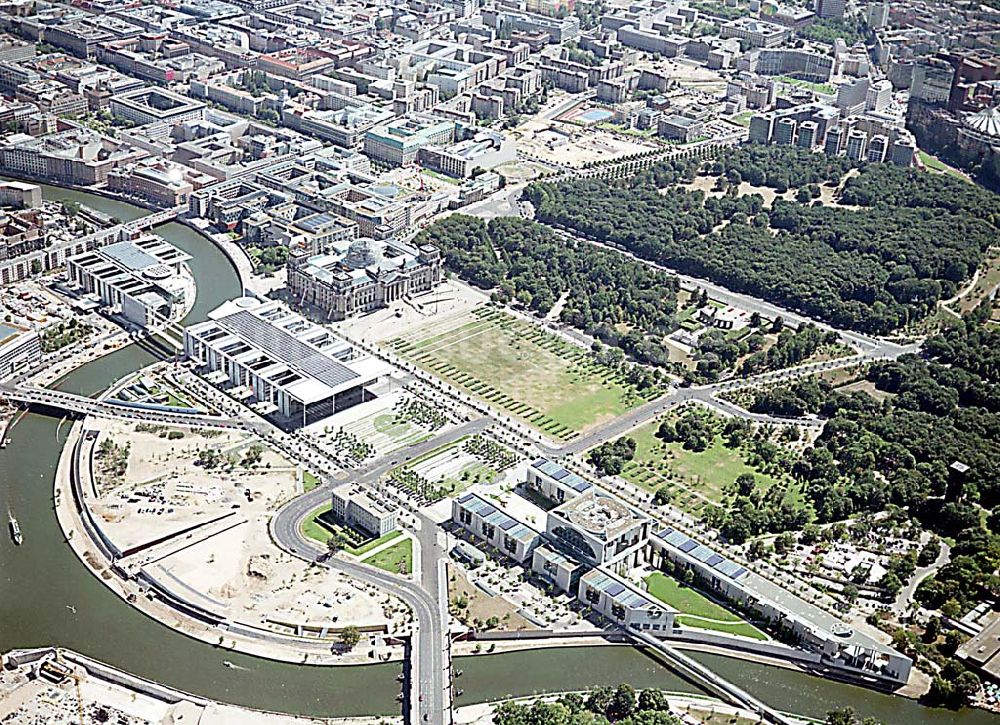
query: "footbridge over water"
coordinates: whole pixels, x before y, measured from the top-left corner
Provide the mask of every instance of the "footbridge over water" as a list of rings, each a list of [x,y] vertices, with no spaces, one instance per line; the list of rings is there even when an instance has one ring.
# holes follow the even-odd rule
[[[130,419],[162,424],[234,429],[254,429],[253,424],[247,420],[205,414],[199,411],[112,400],[100,400],[67,392],[29,385],[6,385],[0,385],[0,399],[24,405],[42,407],[84,415],[121,419]]]
[[[682,675],[728,702],[739,707],[748,709],[758,714],[764,722],[776,725],[800,725],[800,721],[771,707],[662,640],[642,631],[624,630],[638,644],[652,648],[664,656],[670,666]]]

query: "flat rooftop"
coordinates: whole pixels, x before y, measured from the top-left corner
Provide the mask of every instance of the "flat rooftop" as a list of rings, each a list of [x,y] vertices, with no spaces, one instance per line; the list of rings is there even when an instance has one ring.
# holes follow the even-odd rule
[[[592,488],[579,496],[570,500],[549,512],[604,540],[610,540],[644,520],[645,518],[613,496],[596,488]]]

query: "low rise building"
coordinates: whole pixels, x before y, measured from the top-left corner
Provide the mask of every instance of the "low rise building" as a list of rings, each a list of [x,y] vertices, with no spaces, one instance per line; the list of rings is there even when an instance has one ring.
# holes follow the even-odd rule
[[[518,521],[505,512],[476,493],[467,493],[452,501],[452,522],[479,539],[485,542],[508,557],[522,564],[528,561],[536,548],[543,541],[541,533]]]
[[[162,122],[172,125],[186,121],[199,120],[204,117],[205,104],[166,89],[149,87],[135,90],[112,97],[110,101],[110,110],[113,115],[140,125],[156,122]]]
[[[538,458],[529,465],[527,472],[526,487],[557,504],[561,504],[578,496],[594,488],[593,484],[559,464],[546,458]]]
[[[104,305],[117,308],[125,319],[139,326],[150,327],[171,319],[184,310],[190,286],[182,272],[183,265],[190,259],[189,255],[159,237],[149,236],[132,241],[122,241],[67,258],[67,275],[71,283],[87,294],[96,294]]]
[[[669,635],[673,631],[676,612],[661,602],[654,600],[626,580],[602,568],[596,568],[581,576],[579,583],[578,599],[581,603],[626,629],[647,632],[655,636]]]
[[[448,146],[428,146],[423,148],[419,155],[420,163],[432,169],[457,178],[468,178],[478,170],[489,170],[506,163],[516,161],[516,148],[513,139],[503,134],[490,131],[481,131],[473,137]]]
[[[657,134],[671,140],[675,140],[684,143],[690,143],[702,135],[705,125],[702,121],[677,114],[659,117],[657,124]]]
[[[787,41],[791,32],[789,28],[748,17],[742,17],[721,24],[720,37],[724,39],[733,38],[744,40],[753,48],[773,48],[781,45]]]
[[[376,538],[383,536],[397,529],[397,507],[384,500],[377,500],[373,494],[359,486],[350,484],[344,484],[333,489],[331,496],[331,511],[335,517],[349,527],[358,528]]]
[[[375,162],[393,166],[406,166],[416,163],[419,152],[426,147],[452,143],[455,137],[456,125],[453,121],[443,120],[426,116],[411,116],[376,127],[366,132],[364,142],[364,153]]]

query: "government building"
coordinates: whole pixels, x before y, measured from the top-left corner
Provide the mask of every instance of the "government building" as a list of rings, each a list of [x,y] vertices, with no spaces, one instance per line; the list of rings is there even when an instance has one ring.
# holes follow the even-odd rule
[[[443,260],[437,247],[430,245],[415,247],[399,242],[376,241],[367,237],[351,240],[333,241],[322,254],[312,254],[303,247],[292,247],[289,258],[287,285],[290,299],[297,305],[315,310],[329,320],[340,320],[388,306],[392,302],[433,289],[443,280]]]

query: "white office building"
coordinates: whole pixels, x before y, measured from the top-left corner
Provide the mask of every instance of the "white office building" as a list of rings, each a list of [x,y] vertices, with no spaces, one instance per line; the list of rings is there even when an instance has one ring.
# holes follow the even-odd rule
[[[303,426],[375,397],[367,388],[389,371],[385,365],[371,356],[362,356],[327,330],[309,321],[279,302],[243,297],[225,303],[210,313],[207,321],[186,327],[183,347],[187,356],[201,365],[207,381],[226,388],[232,396],[243,399],[264,415],[271,416],[278,424],[288,428]]]
[[[68,280],[85,294],[92,294],[100,298],[102,304],[113,308],[131,323],[145,327],[154,326],[176,317],[185,310],[189,296],[194,294],[193,283],[184,266],[191,256],[159,237],[148,236],[131,241],[122,241],[69,257],[66,261]]]
[[[39,335],[34,331],[9,323],[0,323],[0,380],[5,380],[22,370],[31,368],[41,362],[41,343]]]
[[[357,528],[375,537],[384,536],[397,528],[397,508],[387,501],[375,498],[374,494],[356,485],[344,484],[333,489],[331,496],[331,510],[335,518],[352,528]]]

